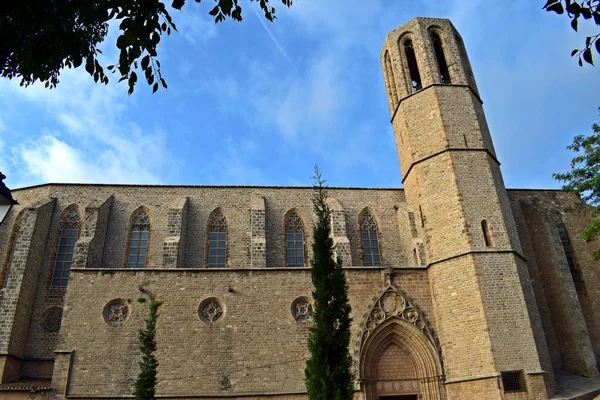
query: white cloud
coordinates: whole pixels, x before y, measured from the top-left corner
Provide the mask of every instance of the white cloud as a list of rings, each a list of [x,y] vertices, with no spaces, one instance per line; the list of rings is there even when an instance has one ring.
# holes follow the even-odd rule
[[[41,108],[46,127],[38,132],[27,132],[25,140],[22,133],[18,141],[8,136],[5,145],[13,157],[8,166],[18,186],[60,181],[138,183],[158,183],[167,172],[171,173],[176,165],[166,148],[166,136],[159,129],[145,130],[127,118],[127,113],[136,108],[136,96],[127,97],[125,85],[111,82],[108,86],[97,84],[82,70],[65,70],[61,76],[61,82],[56,89],[48,90],[38,84],[24,89],[14,82],[0,81],[0,104],[16,99]]]

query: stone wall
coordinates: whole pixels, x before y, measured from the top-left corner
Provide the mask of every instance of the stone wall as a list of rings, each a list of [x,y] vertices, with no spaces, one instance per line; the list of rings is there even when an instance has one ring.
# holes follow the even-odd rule
[[[311,322],[295,320],[291,313],[292,302],[299,297],[311,297],[312,287],[309,270],[297,269],[282,269],[193,270],[187,271],[162,270],[142,271],[123,270],[117,271],[82,269],[73,271],[66,300],[63,326],[64,340],[59,347],[60,352],[73,352],[69,394],[113,396],[131,393],[138,369],[139,355],[137,330],[141,328],[148,311],[147,305],[138,303],[140,286],[152,293],[161,303],[157,331],[159,371],[157,390],[162,395],[210,395],[268,393],[304,393],[304,367],[308,356],[306,341]],[[370,309],[374,298],[385,289],[384,271],[379,268],[346,269],[350,289],[349,294],[354,322],[352,326],[352,343],[356,342],[361,331],[362,315]],[[410,296],[426,317],[430,315],[432,307],[426,272],[420,269],[407,269],[396,272],[395,284]],[[204,298],[219,298],[226,311],[221,321],[209,325],[198,317],[198,307]],[[106,322],[103,315],[105,305],[113,299],[122,299],[130,309],[128,318],[123,324],[113,325]],[[55,368],[64,372],[68,358],[60,356]],[[54,383],[56,387],[63,387],[66,377],[57,373]]]

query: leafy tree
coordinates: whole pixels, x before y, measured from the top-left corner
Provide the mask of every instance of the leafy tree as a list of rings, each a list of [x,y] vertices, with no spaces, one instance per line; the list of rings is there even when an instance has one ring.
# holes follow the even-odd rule
[[[334,245],[331,236],[331,211],[327,204],[327,194],[320,170],[315,166],[313,206],[318,220],[313,228],[314,242],[312,246],[311,274],[314,287],[313,296],[315,302],[313,321],[308,340],[308,348],[311,354],[305,369],[305,378],[309,400],[349,400],[353,398],[354,392],[349,351],[351,315],[351,310],[348,300],[348,288],[340,259],[334,260]]]
[[[158,310],[162,303],[158,302],[155,298],[146,291],[140,288],[143,294],[149,294],[149,317],[145,320],[147,329],[138,331],[138,335],[140,342],[140,348],[142,355],[142,359],[139,364],[140,368],[140,372],[135,383],[135,400],[153,400],[157,397],[155,389],[157,381],[157,374],[158,362],[153,353],[157,350],[156,335],[156,324],[158,316]],[[138,301],[141,303],[145,303],[145,298],[141,297]]]
[[[567,183],[563,186],[563,190],[574,192],[580,196],[583,201],[593,206],[592,216],[593,220],[591,224],[582,231],[581,238],[589,242],[596,240],[600,237],[600,124],[595,122],[592,126],[593,133],[589,136],[581,135],[576,136],[572,144],[567,147],[569,149],[579,153],[571,162],[571,171],[566,173],[554,173],[553,178]],[[594,258],[600,260],[600,247],[593,251]]]
[[[571,27],[577,32],[581,16],[583,20],[590,20],[600,27],[600,0],[583,0],[579,1],[567,0],[548,0],[543,8],[550,12],[554,12],[558,14],[564,14],[566,10],[567,15],[571,20]],[[574,49],[570,56],[577,56],[579,65],[582,66],[584,61],[594,66],[593,55],[593,49],[595,48],[596,53],[600,54],[600,32],[598,34],[586,37],[585,47],[582,49]]]
[[[37,81],[44,83],[46,88],[54,88],[59,82],[60,72],[65,68],[76,68],[83,65],[96,82],[108,83],[109,79],[97,56],[102,53],[97,47],[106,38],[110,21],[118,22],[119,35],[115,44],[120,52],[118,62],[105,68],[119,77],[119,81],[128,80],[130,95],[139,79],[136,71],[141,72],[155,93],[161,84],[165,89],[167,85],[161,74],[161,66],[158,59],[157,48],[163,34],[169,35],[176,26],[164,2],[159,0],[7,0],[0,2],[0,77],[17,78],[22,86],[27,86]],[[242,22],[242,10],[239,0],[215,0],[216,4],[209,12],[217,24],[229,18]],[[258,3],[266,19],[272,21],[276,18],[275,9],[269,0],[250,0]],[[185,0],[172,0],[171,7],[180,11],[185,4]],[[292,0],[281,0],[284,5],[291,6]]]

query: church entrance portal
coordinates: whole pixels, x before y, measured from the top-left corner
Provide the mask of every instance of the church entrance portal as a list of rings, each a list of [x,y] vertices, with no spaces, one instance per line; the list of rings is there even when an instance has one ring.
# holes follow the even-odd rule
[[[401,292],[390,285],[375,303],[367,317],[361,339],[359,352],[358,369],[361,386],[366,400],[438,400],[442,398],[441,366],[427,326],[415,305]]]

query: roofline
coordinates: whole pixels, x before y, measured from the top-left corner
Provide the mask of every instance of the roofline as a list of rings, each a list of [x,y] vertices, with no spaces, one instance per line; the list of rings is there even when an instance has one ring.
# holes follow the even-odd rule
[[[118,184],[96,183],[60,183],[46,183],[22,187],[10,190],[13,192],[23,190],[55,186],[104,187],[136,187],[165,188],[207,188],[218,189],[239,188],[262,189],[312,189],[314,186],[304,186],[260,185],[188,185],[166,184]],[[343,190],[399,190],[404,191],[403,187],[354,187],[332,186],[326,189]],[[562,189],[548,188],[549,189],[535,188],[505,188],[509,191],[553,191],[562,192]]]
[[[313,186],[302,186],[260,185],[187,185],[165,184],[118,184],[96,183],[45,183],[17,188],[11,190],[13,193],[17,191],[38,188],[57,186],[102,187],[140,187],[163,188],[210,188],[214,189],[225,188],[245,188],[268,189],[313,189]],[[354,187],[330,186],[326,189],[345,190],[404,190],[402,187]]]

